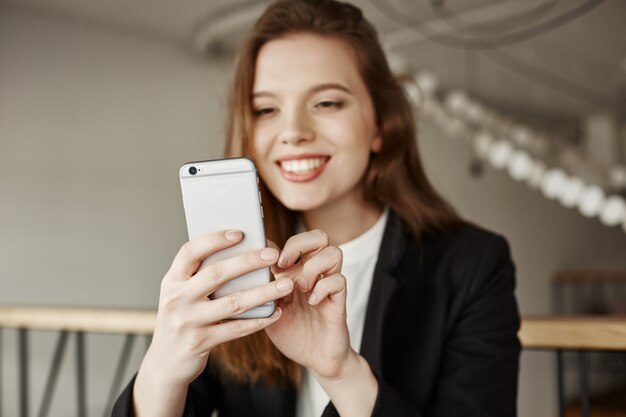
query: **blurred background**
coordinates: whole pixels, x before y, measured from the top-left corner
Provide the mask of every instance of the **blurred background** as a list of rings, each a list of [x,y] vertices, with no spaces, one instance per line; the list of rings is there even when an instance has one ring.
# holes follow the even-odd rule
[[[234,51],[243,34],[268,3],[264,1],[66,0],[0,0],[0,305],[96,307],[154,309],[157,305],[160,280],[186,236],[177,172],[183,162],[222,157],[225,111]],[[622,0],[361,0],[353,1],[377,27],[395,72],[406,76],[406,88],[415,104],[420,130],[418,139],[427,171],[438,189],[467,219],[507,236],[517,268],[517,295],[522,315],[568,313],[624,315],[626,311],[626,56],[626,3]],[[518,414],[523,417],[556,415],[557,401],[554,355],[550,352],[525,350],[522,356]],[[123,337],[94,334],[87,339],[87,414],[102,415]],[[4,329],[1,340],[0,415],[18,416],[18,332]],[[38,410],[56,337],[48,332],[33,332],[30,345],[30,409]],[[624,356],[592,359],[592,392],[600,396],[623,388]],[[49,411],[54,416],[76,415],[73,362],[66,360]],[[126,381],[138,367],[144,346],[132,349]],[[567,389],[568,398],[576,398],[576,386]]]

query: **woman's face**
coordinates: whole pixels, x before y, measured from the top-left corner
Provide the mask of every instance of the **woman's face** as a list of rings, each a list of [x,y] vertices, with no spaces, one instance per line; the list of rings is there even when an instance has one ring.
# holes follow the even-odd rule
[[[297,34],[271,41],[262,47],[257,58],[252,103],[254,115],[253,136],[254,159],[265,182],[274,195],[289,209],[300,211],[312,210],[340,201],[362,201],[360,181],[367,167],[370,153],[378,151],[381,145],[372,102],[358,70],[356,57],[348,44],[336,39],[312,35]]]

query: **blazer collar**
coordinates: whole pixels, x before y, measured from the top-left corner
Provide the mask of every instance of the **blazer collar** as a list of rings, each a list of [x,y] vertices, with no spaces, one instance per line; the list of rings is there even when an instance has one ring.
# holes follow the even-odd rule
[[[383,354],[382,350],[383,332],[387,309],[392,299],[401,287],[400,283],[393,273],[394,268],[405,253],[407,236],[408,231],[399,215],[390,209],[376,264],[366,312],[363,334],[360,350],[361,355],[367,360],[375,374],[382,377],[382,366],[381,359]]]

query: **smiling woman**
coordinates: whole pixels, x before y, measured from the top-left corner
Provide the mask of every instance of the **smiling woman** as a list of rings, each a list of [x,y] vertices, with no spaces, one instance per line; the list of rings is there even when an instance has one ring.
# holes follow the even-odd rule
[[[338,39],[309,35],[297,34],[278,39],[264,45],[258,54],[253,92],[255,115],[253,134],[253,156],[264,180],[270,190],[288,209],[301,211],[330,209],[338,216],[349,214],[372,217],[357,220],[361,223],[373,224],[380,214],[375,208],[366,211],[355,209],[354,205],[363,205],[362,187],[357,186],[366,171],[371,152],[380,151],[381,143],[372,102],[359,72],[356,59],[350,45]],[[357,233],[345,240],[356,237]]]
[[[270,249],[215,262],[198,272],[198,264],[209,255],[239,243],[243,237],[238,231],[217,231],[184,244],[163,281],[154,337],[137,376],[118,400],[114,415],[199,416],[218,410],[220,416],[453,416],[458,415],[515,416],[519,343],[516,335],[520,323],[514,294],[514,270],[505,239],[463,221],[429,184],[418,154],[412,110],[398,81],[392,76],[374,29],[355,6],[331,0],[283,0],[270,5],[245,40],[236,65],[228,114],[227,155],[252,157],[259,169]],[[207,298],[220,284],[246,272],[270,266],[276,281],[217,300]],[[223,321],[230,311],[251,308],[274,299],[278,303],[275,314],[265,319]]]

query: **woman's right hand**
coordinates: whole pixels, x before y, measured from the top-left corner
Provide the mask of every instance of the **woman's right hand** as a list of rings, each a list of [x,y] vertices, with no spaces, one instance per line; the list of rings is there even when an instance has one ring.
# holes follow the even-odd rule
[[[226,282],[246,273],[276,264],[279,252],[273,248],[266,248],[215,262],[198,271],[203,260],[210,255],[239,243],[244,235],[239,231],[231,230],[208,234],[189,241],[182,246],[162,281],[157,317],[152,342],[144,358],[135,383],[135,407],[138,415],[149,415],[144,411],[160,403],[160,412],[171,408],[162,402],[167,400],[159,395],[164,392],[186,392],[187,387],[205,368],[212,348],[222,343],[254,333],[272,324],[280,318],[281,312],[279,308],[269,318],[224,320],[260,305],[277,300],[291,293],[293,289],[293,282],[287,278],[274,281],[253,289],[242,291],[214,300],[207,297]]]

